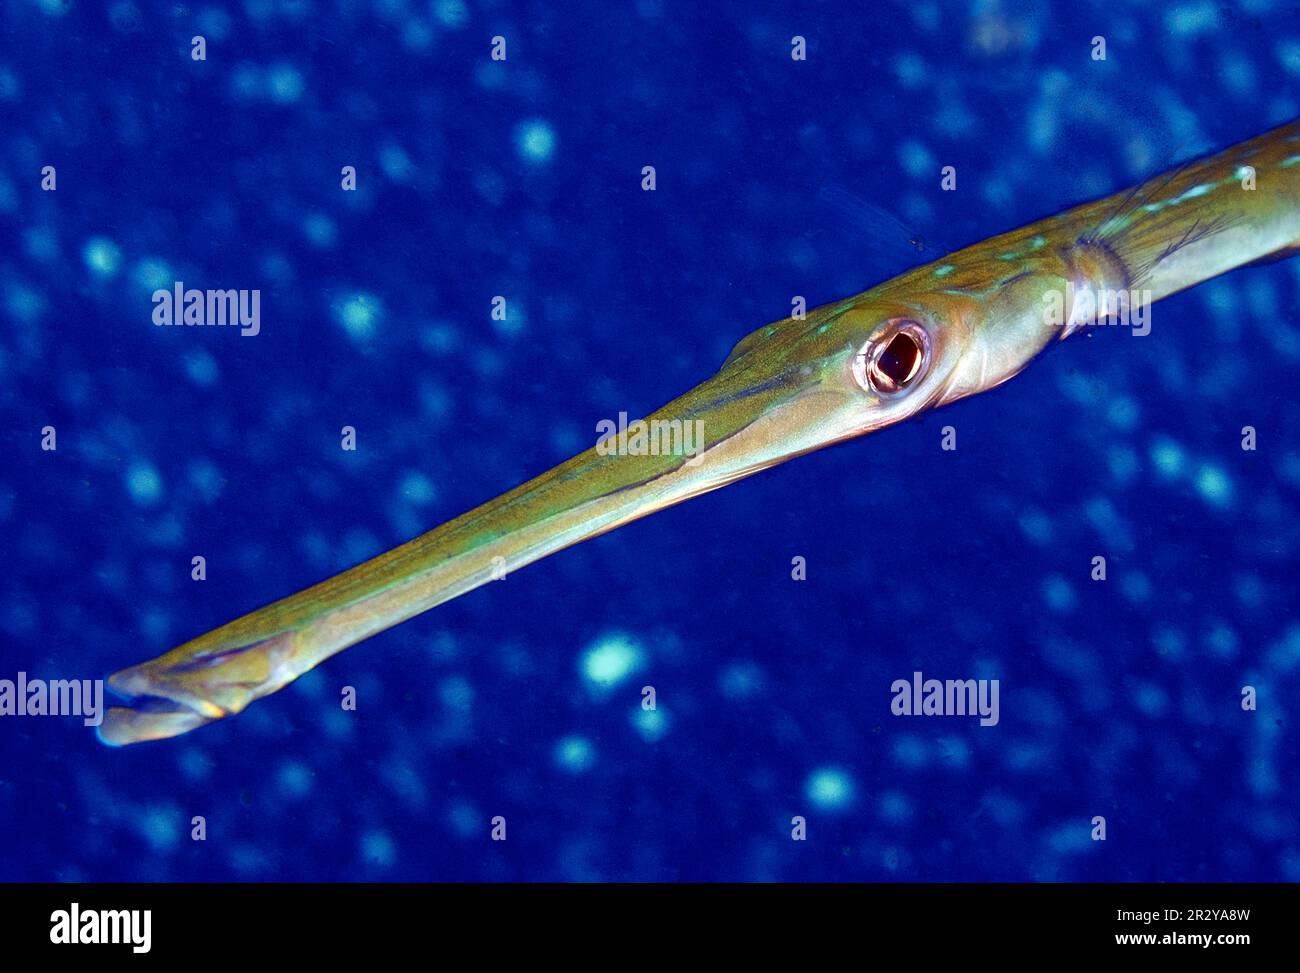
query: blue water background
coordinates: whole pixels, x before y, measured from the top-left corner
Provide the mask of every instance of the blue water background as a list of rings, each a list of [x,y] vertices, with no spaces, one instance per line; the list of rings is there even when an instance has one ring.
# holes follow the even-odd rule
[[[599,419],[648,412],[712,374],[735,341],[806,297],[810,307],[857,292],[917,262],[1127,185],[1300,115],[1300,19],[1293,4],[974,3],[950,4],[319,2],[2,2],[0,19],[0,675],[94,678],[139,661],[432,528],[591,445]],[[112,750],[74,719],[0,718],[0,879],[1300,880],[1300,759],[1297,755],[1300,264],[1243,269],[1156,305],[1149,337],[1105,329],[1061,344],[1004,387],[873,436],[800,459],[550,558],[363,643],[237,717],[169,742]],[[262,333],[154,327],[150,292],[173,283],[262,290]],[[918,670],[938,678],[999,678],[1001,723],[893,717],[889,684]],[[57,166],[58,191],[39,191],[43,165]],[[956,166],[958,191],[939,191],[942,165]],[[359,190],[340,190],[341,166],[357,166]],[[1093,556],[1108,557],[1108,581],[1088,579]],[[507,818],[508,841],[488,840],[493,816]],[[957,451],[938,449],[943,425],[958,429]],[[1241,710],[1244,685],[1258,687],[1259,711]],[[207,557],[208,580],[189,579],[193,555]],[[508,321],[490,319],[493,296],[508,298]],[[207,61],[190,60],[193,35],[207,37]],[[342,686],[357,688],[358,711],[340,709]],[[657,191],[641,191],[642,166],[657,167]],[[342,426],[356,427],[359,449],[340,450]],[[1259,449],[1240,449],[1242,426],[1258,429]],[[489,59],[493,35],[506,37],[507,61]],[[45,425],[57,428],[57,452],[39,449]],[[193,816],[207,818],[207,841],[190,840]],[[807,38],[807,61],[791,60],[792,36]],[[654,715],[639,707],[644,685],[658,692]],[[807,558],[807,581],[791,580],[792,557]],[[807,841],[791,841],[792,817],[807,819]]]

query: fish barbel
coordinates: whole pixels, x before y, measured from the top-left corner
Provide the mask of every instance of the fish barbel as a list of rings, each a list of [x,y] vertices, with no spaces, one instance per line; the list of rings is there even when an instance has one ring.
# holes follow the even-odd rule
[[[1154,301],[1248,263],[1300,248],[1300,123],[1294,123],[1175,169],[1134,188],[1007,232],[909,271],[855,296],[761,328],[739,342],[716,374],[648,417],[642,431],[701,430],[693,448],[648,451],[628,446],[636,431],[621,430],[580,455],[407,543],[110,677],[109,684],[132,703],[110,709],[99,729],[101,740],[116,745],[169,737],[239,712],[349,646],[551,553],[802,454],[897,423],[921,412],[994,387],[1018,373],[1051,342],[1128,306],[1096,297],[1121,294],[1138,303]]]

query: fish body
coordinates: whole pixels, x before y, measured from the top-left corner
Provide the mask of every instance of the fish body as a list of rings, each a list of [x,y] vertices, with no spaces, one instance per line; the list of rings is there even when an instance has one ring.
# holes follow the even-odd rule
[[[999,235],[908,271],[857,295],[766,326],[741,339],[717,373],[645,419],[649,427],[701,430],[690,451],[632,449],[629,432],[620,433],[474,510],[369,561],[188,641],[160,657],[116,672],[108,683],[133,704],[110,709],[98,733],[114,746],[173,736],[235,713],[287,684],[342,649],[556,551],[810,451],[865,434],[994,386],[1012,378],[1048,345],[1113,312],[1147,304],[1237,267],[1300,247],[1300,124],[1292,123],[1124,191]],[[1117,305],[1103,295],[1124,295]]]

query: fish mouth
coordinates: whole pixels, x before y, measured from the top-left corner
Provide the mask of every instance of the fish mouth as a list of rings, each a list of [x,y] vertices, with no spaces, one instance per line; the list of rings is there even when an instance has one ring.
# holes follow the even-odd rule
[[[99,740],[112,746],[169,738],[243,710],[251,701],[273,692],[301,673],[293,664],[293,633],[281,632],[267,638],[202,645],[191,642],[153,660],[118,671],[107,678],[108,687],[127,700],[128,705],[110,707],[98,729]]]
[[[110,707],[97,729],[98,739],[107,745],[117,747],[145,741],[170,738],[187,732],[212,721],[211,717],[205,716],[185,705],[160,697],[137,697],[129,707]]]
[[[227,715],[225,711],[207,701],[161,683],[146,671],[147,664],[122,670],[109,676],[107,683],[114,692],[125,699],[128,705],[110,707],[96,731],[100,741],[111,746],[124,746],[132,743],[169,738],[186,732]]]

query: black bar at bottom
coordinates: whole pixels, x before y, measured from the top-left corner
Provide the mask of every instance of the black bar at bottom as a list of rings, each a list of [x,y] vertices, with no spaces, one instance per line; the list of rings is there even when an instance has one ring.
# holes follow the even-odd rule
[[[562,948],[572,955],[655,955],[667,942],[698,938],[719,947],[765,950],[783,941],[800,947],[841,945],[867,956],[878,947],[914,945],[926,954],[968,952],[973,957],[1087,953],[1193,949],[1225,958],[1286,949],[1295,943],[1300,886],[1251,884],[901,885],[678,885],[72,884],[0,885],[0,947],[8,957],[36,952],[45,960],[74,949],[82,961],[115,955],[126,960],[254,957],[300,962],[464,946],[486,958],[513,947],[542,959],[541,949]]]

